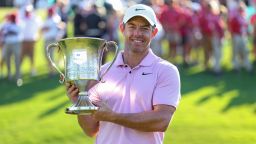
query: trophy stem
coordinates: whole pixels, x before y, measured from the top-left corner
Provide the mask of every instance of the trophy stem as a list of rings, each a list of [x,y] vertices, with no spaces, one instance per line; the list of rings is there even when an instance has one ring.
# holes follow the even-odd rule
[[[84,115],[88,115],[92,113],[98,109],[99,108],[94,105],[93,105],[88,96],[88,92],[80,92],[78,97],[78,101],[70,107],[66,109],[66,113],[69,114],[75,114]]]

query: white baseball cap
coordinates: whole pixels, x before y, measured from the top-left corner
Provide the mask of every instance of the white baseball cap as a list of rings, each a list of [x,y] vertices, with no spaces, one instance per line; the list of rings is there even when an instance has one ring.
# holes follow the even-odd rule
[[[140,16],[145,18],[151,25],[152,26],[156,27],[157,23],[157,19],[155,14],[152,8],[150,8],[150,7],[143,4],[137,4],[132,6],[127,9],[126,10],[123,18],[123,22],[124,24],[126,23],[132,18],[136,16]]]

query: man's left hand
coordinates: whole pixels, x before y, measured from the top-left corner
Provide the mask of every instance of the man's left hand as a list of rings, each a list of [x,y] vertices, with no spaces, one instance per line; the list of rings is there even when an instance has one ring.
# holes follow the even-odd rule
[[[98,107],[100,108],[95,112],[91,115],[97,120],[100,121],[110,121],[110,119],[114,113],[107,103],[105,102],[96,102],[92,103],[94,104]]]

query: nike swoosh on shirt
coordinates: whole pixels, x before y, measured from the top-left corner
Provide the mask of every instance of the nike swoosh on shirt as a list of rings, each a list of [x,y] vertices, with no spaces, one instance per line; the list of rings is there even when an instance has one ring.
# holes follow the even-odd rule
[[[147,73],[143,72],[142,75],[148,75],[153,73]]]

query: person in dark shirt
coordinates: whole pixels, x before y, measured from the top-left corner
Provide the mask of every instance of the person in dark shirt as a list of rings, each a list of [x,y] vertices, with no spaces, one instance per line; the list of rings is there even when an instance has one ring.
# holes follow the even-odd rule
[[[83,21],[85,25],[85,28],[84,35],[88,37],[93,37],[102,38],[103,36],[106,32],[106,22],[104,18],[97,12],[97,8],[96,5],[93,5],[90,10],[89,14],[84,17]]]

